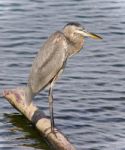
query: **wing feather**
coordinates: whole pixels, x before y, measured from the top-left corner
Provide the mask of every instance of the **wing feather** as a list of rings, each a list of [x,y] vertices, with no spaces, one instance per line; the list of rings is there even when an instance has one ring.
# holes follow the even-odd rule
[[[57,32],[53,34],[49,37],[49,38],[45,43],[38,53],[34,61],[32,66],[30,75],[29,76],[29,83],[28,83],[31,87],[33,94],[35,94],[37,93],[48,85],[50,82],[58,73],[63,67],[64,64],[67,58],[66,57],[66,47],[67,45],[65,37],[62,32]]]

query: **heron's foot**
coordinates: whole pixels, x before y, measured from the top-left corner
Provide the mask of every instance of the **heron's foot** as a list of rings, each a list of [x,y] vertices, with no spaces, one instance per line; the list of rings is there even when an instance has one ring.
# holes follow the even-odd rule
[[[52,132],[55,136],[57,138],[56,132],[57,134],[57,129],[56,129],[51,126],[51,134]]]
[[[51,120],[51,134],[52,132],[55,136],[57,138],[56,132],[57,134],[57,128],[56,130],[54,120]]]

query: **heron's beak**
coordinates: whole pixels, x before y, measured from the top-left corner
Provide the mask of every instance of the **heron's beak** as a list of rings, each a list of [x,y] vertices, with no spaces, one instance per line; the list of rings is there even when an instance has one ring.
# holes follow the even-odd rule
[[[98,35],[90,32],[84,31],[82,31],[82,35],[85,37],[90,37],[94,39],[97,39],[98,40],[103,38]]]

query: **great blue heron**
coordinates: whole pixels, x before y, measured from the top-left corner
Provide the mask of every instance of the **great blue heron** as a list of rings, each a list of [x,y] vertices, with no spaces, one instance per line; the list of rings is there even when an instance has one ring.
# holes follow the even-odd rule
[[[43,45],[41,49],[39,51],[32,65],[31,71],[29,77],[28,83],[26,88],[27,104],[28,105],[30,104],[33,96],[34,96],[42,90],[49,85],[49,94],[48,98],[49,104],[49,108],[51,123],[51,131],[54,131],[54,126],[53,107],[53,96],[52,91],[54,83],[63,71],[64,68],[67,60],[69,57],[77,53],[83,48],[84,42],[84,37],[90,37],[96,39],[102,39],[101,37],[93,33],[91,33],[87,32],[83,26],[78,23],[74,22],[71,22],[64,26],[64,28],[60,31],[53,33]]]

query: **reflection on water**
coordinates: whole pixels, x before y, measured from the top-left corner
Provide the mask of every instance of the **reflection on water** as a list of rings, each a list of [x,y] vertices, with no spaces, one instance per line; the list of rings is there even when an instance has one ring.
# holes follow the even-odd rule
[[[4,114],[4,116],[8,124],[12,124],[11,125],[8,129],[7,127],[8,133],[6,133],[10,136],[11,134],[13,138],[13,139],[14,140],[10,139],[11,140],[12,148],[16,146],[19,146],[20,149],[20,146],[25,149],[31,148],[34,149],[47,149],[45,150],[49,149],[47,145],[40,135],[40,133],[36,130],[34,126],[30,124],[30,123],[24,116],[17,113],[12,113],[14,114]],[[8,138],[9,141],[9,136]],[[16,145],[14,144],[17,143]],[[20,143],[19,145],[17,144]]]
[[[19,1],[15,0],[0,0],[0,86],[0,91],[6,88],[13,88],[17,86],[23,86],[26,84],[29,71],[34,57],[42,44],[51,33],[62,28],[68,21],[78,21],[86,27],[88,31],[99,34],[103,37],[103,41],[97,41],[90,39],[86,39],[84,50],[81,50],[81,52],[68,61],[65,71],[61,78],[57,83],[54,89],[54,109],[57,127],[62,131],[79,150],[121,150],[125,149],[124,142],[125,144],[125,62],[125,21],[124,17],[125,11],[125,0],[118,0],[70,0],[63,1],[53,0],[49,1],[41,0],[23,0]],[[0,149],[19,150],[24,149],[28,150],[40,149],[47,150],[46,143],[41,141],[39,134],[25,118],[21,115],[19,115],[1,96],[0,101]],[[45,89],[42,93],[35,98],[34,102],[48,115],[48,102],[47,98],[48,94]]]

